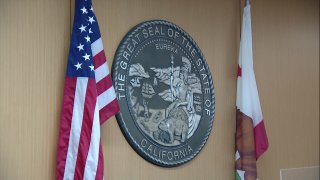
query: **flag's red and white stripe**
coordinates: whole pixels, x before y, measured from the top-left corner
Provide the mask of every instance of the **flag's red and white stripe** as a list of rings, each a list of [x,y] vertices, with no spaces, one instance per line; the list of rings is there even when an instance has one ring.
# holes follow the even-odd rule
[[[98,40],[91,44],[95,73],[95,79],[84,77],[67,77],[65,83],[65,89],[62,108],[61,121],[58,146],[57,169],[57,179],[71,180],[72,179],[83,179],[87,180],[96,179],[103,179],[103,157],[100,138],[100,125],[113,115],[119,111],[116,95],[113,88],[110,74],[103,49],[101,38],[98,39]]]
[[[103,48],[102,38],[100,38],[91,44],[92,53],[95,71],[95,77],[97,85],[98,99],[100,119],[101,124],[114,114],[114,112],[118,112],[119,108],[114,89],[112,85],[111,75],[108,66]]]

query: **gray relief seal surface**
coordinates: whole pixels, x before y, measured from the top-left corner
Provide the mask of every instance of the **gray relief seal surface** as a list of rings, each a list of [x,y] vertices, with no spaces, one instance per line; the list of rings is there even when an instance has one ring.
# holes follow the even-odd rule
[[[172,167],[180,165],[191,160],[197,155],[204,145],[207,140],[211,130],[214,116],[214,92],[212,78],[207,64],[202,53],[197,45],[187,33],[175,24],[166,21],[158,20],[154,20],[141,23],[129,31],[120,44],[116,52],[112,68],[112,77],[120,107],[120,113],[116,116],[119,125],[124,135],[130,144],[139,155],[154,164],[165,167]]]

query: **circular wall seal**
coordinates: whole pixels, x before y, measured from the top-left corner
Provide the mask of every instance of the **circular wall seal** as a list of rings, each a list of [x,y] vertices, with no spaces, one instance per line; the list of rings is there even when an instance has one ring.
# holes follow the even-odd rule
[[[172,167],[180,165],[193,159],[199,152],[206,142],[211,131],[214,117],[214,92],[212,78],[207,64],[202,53],[197,45],[194,41],[186,32],[176,25],[166,21],[156,20],[141,23],[129,31],[121,42],[116,52],[112,68],[112,77],[120,107],[120,113],[116,115],[118,123],[123,133],[127,140],[137,153],[147,160],[154,164],[165,167]]]

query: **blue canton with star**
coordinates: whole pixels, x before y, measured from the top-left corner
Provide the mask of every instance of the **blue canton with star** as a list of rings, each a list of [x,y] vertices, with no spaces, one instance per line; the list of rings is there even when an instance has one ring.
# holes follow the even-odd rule
[[[91,48],[91,44],[100,38],[100,33],[96,18],[93,10],[91,0],[76,0],[75,7],[75,14],[73,27],[70,46],[69,53],[67,69],[67,77],[86,77],[95,78],[93,60]]]

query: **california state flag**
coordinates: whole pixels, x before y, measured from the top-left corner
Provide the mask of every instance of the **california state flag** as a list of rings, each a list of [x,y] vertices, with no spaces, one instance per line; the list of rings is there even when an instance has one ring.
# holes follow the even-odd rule
[[[265,129],[264,122],[260,105],[259,97],[254,73],[253,66],[252,41],[251,22],[250,5],[248,2],[244,9],[241,37],[238,69],[237,88],[237,95],[236,106],[237,106],[236,119],[236,180],[257,180],[257,175],[256,160],[268,149],[268,141]]]

